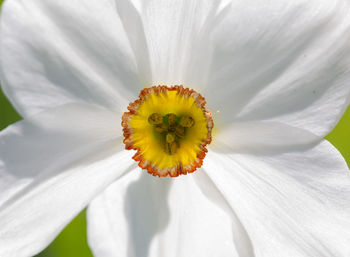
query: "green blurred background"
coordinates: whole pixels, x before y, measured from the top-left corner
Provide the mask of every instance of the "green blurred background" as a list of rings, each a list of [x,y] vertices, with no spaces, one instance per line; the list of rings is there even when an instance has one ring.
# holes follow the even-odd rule
[[[36,257],[88,257],[92,256],[87,244],[86,227],[85,210],[77,216],[46,249]],[[326,137],[343,155],[349,166],[350,164],[350,107],[348,109],[335,129]],[[20,120],[21,118],[11,105],[3,94],[0,89],[0,130],[15,122]],[[0,0],[0,5],[2,4],[3,0]]]

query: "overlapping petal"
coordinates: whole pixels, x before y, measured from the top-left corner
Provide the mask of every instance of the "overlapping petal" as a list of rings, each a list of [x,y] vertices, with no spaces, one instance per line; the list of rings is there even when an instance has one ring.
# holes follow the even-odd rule
[[[205,0],[201,1],[193,0],[166,0],[160,1],[154,0],[146,1],[134,0],[133,2],[141,15],[149,51],[152,74],[152,80],[153,84],[165,84],[169,85],[180,84],[199,90],[204,87],[203,80],[207,71],[209,59],[204,61],[202,57],[206,56],[205,48],[209,34],[209,30],[219,19],[221,10],[226,1],[217,1]]]
[[[95,256],[100,257],[128,256],[171,257],[204,256],[238,256],[232,241],[232,231],[231,222],[228,216],[203,196],[190,175],[172,179],[163,179],[155,178],[146,173],[142,173],[137,169],[111,186],[91,203],[88,209],[88,228],[89,244]]]
[[[321,140],[321,138],[306,130],[294,127],[278,122],[263,122],[235,122],[223,127],[216,129],[215,136],[210,146],[210,150],[222,153],[248,153],[252,154],[271,153],[278,153],[287,149],[300,149],[300,147],[311,145]]]
[[[1,84],[6,94],[18,111],[26,117],[46,109],[70,102],[88,102],[115,109],[123,109],[131,99],[135,98],[140,90],[147,85],[149,74],[145,69],[148,58],[147,51],[142,51],[146,46],[141,22],[136,10],[125,1],[99,0],[83,1],[76,0],[50,1],[37,0],[29,1],[12,0],[5,2],[2,8],[0,49],[1,53]],[[134,47],[137,41],[142,47]],[[118,15],[124,11],[124,15]]]
[[[69,101],[92,101],[106,106],[123,107],[141,87],[153,84],[184,84],[199,90],[207,87],[204,93],[212,110],[221,112],[216,118],[217,124],[226,124],[232,121],[274,121],[308,130],[320,136],[326,135],[334,126],[349,103],[349,88],[347,84],[349,67],[349,4],[346,0],[330,1],[295,1],[286,5],[279,1],[240,2],[220,1],[132,1],[134,5],[127,1],[91,1],[81,4],[79,0],[59,2],[35,0],[30,2],[14,1],[7,4],[2,19],[2,67],[4,90],[23,115],[24,103],[35,102],[31,113]],[[33,31],[32,23],[39,24],[40,29]]]
[[[326,140],[311,148],[292,149],[288,152],[271,154],[252,155],[238,154],[224,155],[210,152],[204,165],[204,170],[229,205],[234,210],[251,240],[255,257],[268,257],[273,256],[284,257],[301,257],[318,256],[323,257],[346,256],[350,255],[350,247],[348,243],[350,239],[350,224],[349,220],[350,200],[350,171],[338,151],[330,145]]]
[[[32,256],[47,246],[72,218],[80,212],[94,196],[103,190],[111,183],[126,172],[133,163],[131,159],[131,153],[124,151],[121,136],[121,130],[118,125],[120,116],[113,112],[88,105],[69,104],[56,109],[41,113],[28,120],[22,121],[9,127],[0,133],[0,186],[1,190],[0,201],[0,256]]]
[[[225,17],[221,23],[217,24],[212,31],[211,41],[212,47],[212,57],[210,69],[207,75],[208,86],[204,93],[214,113],[219,112],[216,116],[216,123],[226,124],[235,121],[274,121],[310,131],[318,136],[325,136],[336,124],[349,104],[350,38],[350,7],[348,1],[341,0],[333,1],[301,0],[289,2],[260,0],[262,1],[234,1],[226,10]]]

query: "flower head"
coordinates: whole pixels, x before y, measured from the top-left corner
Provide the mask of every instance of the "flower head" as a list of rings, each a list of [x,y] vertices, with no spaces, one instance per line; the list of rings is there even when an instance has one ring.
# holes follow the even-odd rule
[[[176,0],[88,0],[5,0],[1,14],[0,61],[1,88],[24,119],[0,132],[0,256],[33,256],[47,246],[76,214],[88,205],[88,230],[89,244],[95,256],[197,256],[282,257],[346,257],[350,255],[350,171],[340,153],[323,138],[335,125],[349,104],[350,36],[350,8],[348,0],[246,1]]]

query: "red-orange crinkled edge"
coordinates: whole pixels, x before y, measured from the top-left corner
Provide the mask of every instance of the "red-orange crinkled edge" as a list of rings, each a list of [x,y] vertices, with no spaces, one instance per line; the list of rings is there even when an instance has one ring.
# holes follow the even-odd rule
[[[138,99],[134,102],[129,104],[128,108],[129,112],[125,112],[122,117],[122,123],[124,138],[125,149],[130,150],[135,150],[137,151],[133,158],[141,168],[147,170],[150,175],[161,177],[165,177],[169,175],[172,177],[176,177],[180,175],[185,175],[193,172],[202,165],[207,152],[206,146],[211,143],[212,137],[211,137],[213,126],[214,126],[211,112],[205,109],[205,105],[206,103],[205,98],[195,91],[189,88],[185,88],[181,85],[177,85],[169,87],[164,85],[157,86],[154,86],[150,88],[146,88],[141,91]],[[131,117],[136,113],[141,103],[147,99],[149,95],[154,94],[158,95],[162,93],[166,93],[168,91],[176,91],[180,94],[189,97],[193,97],[198,107],[201,108],[206,117],[207,121],[208,136],[199,146],[201,150],[197,155],[196,161],[186,166],[178,165],[170,169],[160,169],[149,161],[144,159],[139,148],[133,145],[132,134],[132,128],[129,126]]]

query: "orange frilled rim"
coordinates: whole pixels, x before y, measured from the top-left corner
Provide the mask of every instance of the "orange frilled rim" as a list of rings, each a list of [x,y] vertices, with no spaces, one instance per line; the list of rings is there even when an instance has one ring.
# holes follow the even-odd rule
[[[147,88],[145,88],[141,91],[137,100],[129,104],[127,108],[130,112],[125,112],[122,117],[122,123],[124,139],[125,149],[130,150],[135,150],[137,151],[132,158],[137,162],[139,167],[146,170],[150,175],[161,177],[168,177],[166,176],[176,177],[180,175],[186,175],[195,171],[202,166],[205,156],[208,151],[206,147],[212,140],[212,130],[214,125],[211,112],[205,108],[206,103],[205,98],[198,93],[194,89],[185,88],[181,85],[168,86],[164,85],[160,85]],[[184,166],[180,163],[174,167],[165,169],[161,169],[144,158],[139,147],[134,146],[132,133],[132,129],[130,125],[130,121],[133,115],[137,114],[138,109],[143,102],[152,94],[159,95],[169,91],[177,91],[178,94],[187,97],[193,97],[197,106],[203,111],[207,121],[207,125],[208,135],[206,139],[202,140],[202,142],[199,146],[200,150],[197,154],[197,159],[189,165]]]

